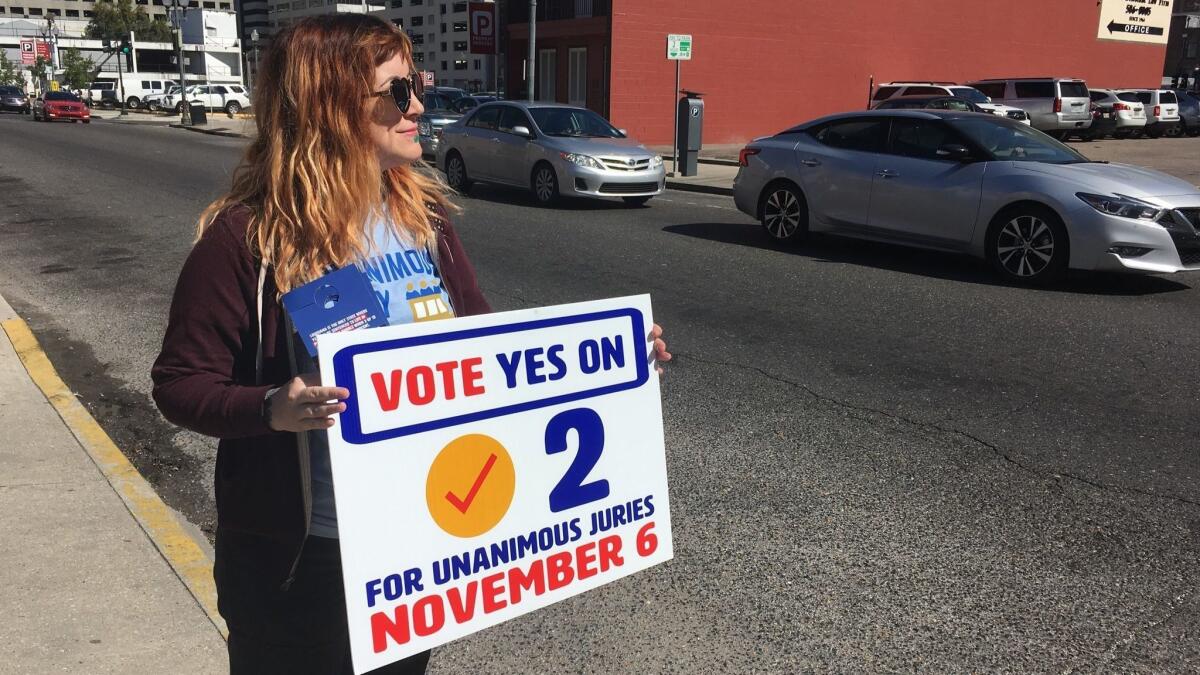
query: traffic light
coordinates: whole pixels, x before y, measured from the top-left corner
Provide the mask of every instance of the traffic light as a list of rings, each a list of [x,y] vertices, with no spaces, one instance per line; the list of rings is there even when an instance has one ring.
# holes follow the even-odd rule
[[[120,53],[127,55],[131,53],[131,45],[128,39],[122,39],[119,48]]]
[[[112,49],[112,41],[108,39],[104,39],[102,42],[103,50],[108,51]]]

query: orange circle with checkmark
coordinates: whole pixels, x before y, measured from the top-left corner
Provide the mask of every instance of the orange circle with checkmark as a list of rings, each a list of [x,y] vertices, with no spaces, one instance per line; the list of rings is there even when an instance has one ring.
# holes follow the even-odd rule
[[[426,485],[427,504],[432,518],[439,527],[450,535],[466,538],[481,535],[495,527],[504,516],[511,505],[515,488],[515,469],[509,453],[495,438],[481,434],[469,434],[453,440],[440,451],[429,470]]]

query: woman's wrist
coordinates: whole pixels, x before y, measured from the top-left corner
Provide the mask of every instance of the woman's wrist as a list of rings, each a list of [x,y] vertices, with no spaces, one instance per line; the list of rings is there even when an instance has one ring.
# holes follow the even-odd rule
[[[277,431],[272,423],[274,395],[281,387],[275,387],[270,389],[265,394],[261,406],[261,419],[266,426],[273,431]]]

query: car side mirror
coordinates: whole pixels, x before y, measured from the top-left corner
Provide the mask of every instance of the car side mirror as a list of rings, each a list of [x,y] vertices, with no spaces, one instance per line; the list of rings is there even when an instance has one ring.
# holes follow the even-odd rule
[[[532,138],[532,133],[527,127],[523,126],[515,126],[512,130],[513,135],[514,134],[528,139]]]
[[[960,144],[947,144],[940,147],[936,152],[937,157],[939,158],[957,161],[968,161],[970,158],[970,149]]]

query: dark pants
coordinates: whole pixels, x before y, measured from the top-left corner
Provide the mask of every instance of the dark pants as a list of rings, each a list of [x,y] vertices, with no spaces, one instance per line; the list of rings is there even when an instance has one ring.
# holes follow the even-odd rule
[[[214,574],[218,595],[218,607],[229,628],[228,649],[231,675],[301,674],[324,675],[351,675],[352,670],[338,541],[311,536],[306,542],[294,581],[287,591],[280,589],[279,570],[288,568],[290,562],[279,544],[266,538],[220,530],[217,535]],[[386,675],[418,675],[424,673],[431,653],[425,652],[371,672]]]

